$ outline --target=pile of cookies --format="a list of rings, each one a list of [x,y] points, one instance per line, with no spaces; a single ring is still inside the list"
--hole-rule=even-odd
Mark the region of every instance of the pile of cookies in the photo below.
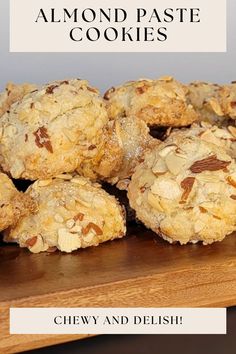
[[[97,245],[103,242],[123,237],[126,233],[126,211],[119,201],[103,189],[103,183],[107,183],[127,192],[130,207],[136,212],[137,219],[169,242],[210,244],[222,240],[236,229],[236,126],[236,83],[222,86],[198,82],[186,86],[168,76],[155,80],[142,80],[126,83],[119,87],[109,89],[102,98],[97,90],[89,85],[87,81],[77,79],[53,82],[44,86],[8,84],[4,93],[0,94],[0,191],[0,227],[6,242],[15,242],[35,253],[46,251],[51,252],[58,249],[65,252],[71,252],[77,249]],[[25,193],[17,190],[11,179],[32,181]]]

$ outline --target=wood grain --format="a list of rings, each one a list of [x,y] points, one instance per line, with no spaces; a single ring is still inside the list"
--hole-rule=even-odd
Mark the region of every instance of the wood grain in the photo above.
[[[9,336],[8,312],[10,307],[184,307],[207,306],[211,307],[236,305],[236,235],[231,235],[225,241],[210,246],[192,245],[185,246],[171,245],[163,241],[147,230],[135,228],[129,237],[102,245],[97,248],[92,248],[69,254],[56,253],[31,255],[27,250],[20,249],[15,246],[5,246],[0,249],[0,322],[0,353],[12,353],[77,339],[85,336],[14,335]]]

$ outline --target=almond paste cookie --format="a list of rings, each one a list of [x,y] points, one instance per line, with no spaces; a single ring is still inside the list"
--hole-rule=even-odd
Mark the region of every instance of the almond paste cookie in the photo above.
[[[78,80],[62,81],[55,82],[42,87],[26,95],[10,107],[8,111],[2,116],[0,121],[1,141],[0,146],[1,164],[4,171],[10,173],[12,177],[32,180],[49,178],[65,172],[73,172],[78,167],[87,174],[93,175],[94,168],[98,163],[104,143],[103,135],[108,118],[104,104],[96,89],[89,87],[87,81]]]
[[[222,124],[226,120],[231,119],[236,120],[236,83],[229,85],[220,85],[203,82],[192,82],[188,87],[189,91],[188,96],[191,103],[196,110],[199,114],[199,120],[210,122],[212,124]]]
[[[18,223],[13,227],[9,231],[6,235],[6,241],[15,241],[19,243],[21,247],[28,247],[31,252],[36,253],[44,251],[51,251],[56,248],[60,250],[68,253],[81,248],[85,248],[91,246],[97,246],[101,243],[110,240],[123,237],[126,232],[124,209],[119,204],[115,197],[111,196],[102,189],[99,184],[94,184],[87,179],[77,176],[72,178],[72,176],[64,175],[62,180],[61,178],[37,181],[27,189],[26,195],[30,196],[36,203],[38,207],[38,211],[20,219]]]
[[[171,243],[176,241],[181,244],[194,243],[201,241],[205,244],[210,244],[214,242],[223,240],[225,236],[236,230],[236,165],[233,159],[220,147],[193,136],[186,137],[180,130],[178,139],[171,137],[150,152],[146,154],[144,162],[137,167],[128,189],[128,195],[131,207],[135,210],[138,218],[149,228]]]
[[[125,83],[124,85],[114,88],[109,89],[105,94],[104,98],[106,101],[109,118],[114,119],[121,116],[135,116],[139,119],[143,120],[148,126],[176,126],[174,127],[188,126],[198,119],[198,115],[189,102],[187,96],[188,88],[170,77],[165,77],[158,80],[142,80]]]
[[[0,231],[4,230],[17,222],[19,218],[33,211],[35,206],[34,203],[29,196],[25,195],[17,190],[14,185],[12,181],[10,180],[8,176],[0,172]]]

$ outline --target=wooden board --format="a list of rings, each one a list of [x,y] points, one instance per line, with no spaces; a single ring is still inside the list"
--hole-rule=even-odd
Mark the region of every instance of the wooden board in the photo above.
[[[208,306],[212,307],[236,305],[236,235],[229,236],[224,242],[209,246],[193,245],[183,246],[171,245],[163,241],[149,231],[135,227],[130,236],[121,240],[110,242],[102,245],[97,248],[92,248],[69,254],[31,254],[26,250],[11,245],[0,248],[0,353],[11,353],[77,339],[85,336],[19,335],[9,335],[8,311],[10,307],[183,307]]]

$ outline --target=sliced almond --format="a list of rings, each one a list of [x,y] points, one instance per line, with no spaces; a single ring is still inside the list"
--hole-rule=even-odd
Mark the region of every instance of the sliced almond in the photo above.
[[[175,145],[170,145],[163,148],[163,149],[159,151],[159,157],[160,155],[163,159],[164,158],[171,152],[176,150],[177,146]]]
[[[234,137],[236,138],[236,127],[230,126],[228,128],[229,131],[233,136]]]
[[[82,186],[86,185],[87,183],[88,185],[88,181],[86,179],[78,177],[73,177],[71,180],[72,183],[78,184]]]
[[[167,155],[165,159],[166,164],[169,170],[172,174],[177,175],[182,171],[186,163],[186,159],[174,153],[171,153]]]
[[[38,253],[46,251],[49,247],[45,242],[44,244],[44,241],[41,235],[38,235],[37,237],[37,241],[35,242],[33,246],[29,247],[29,250],[33,253]]]
[[[37,240],[37,236],[33,236],[35,237],[30,238],[25,241],[26,246],[28,247],[32,247],[36,244]]]
[[[76,198],[76,201],[83,206],[89,208],[91,208],[91,203],[79,198]]]
[[[84,214],[82,213],[78,213],[78,214],[73,217],[75,218],[73,218],[76,223],[79,219],[79,221],[83,221],[84,217]]]
[[[199,206],[199,208],[200,212],[204,214],[208,212],[207,209],[203,208],[205,207]]]
[[[72,179],[72,175],[68,174],[59,174],[61,175],[57,175],[56,178],[64,180],[71,180]]]
[[[89,222],[87,226],[82,229],[82,234],[85,235],[86,235],[92,230],[94,231],[96,235],[103,235],[103,232],[101,228],[96,224],[92,222]]]
[[[219,145],[221,142],[213,133],[211,130],[206,130],[208,131],[203,132],[200,137],[203,140],[207,142],[210,142],[216,145]]]
[[[50,185],[52,183],[52,179],[49,179],[45,180],[39,180],[38,183],[38,187],[44,187]]]
[[[204,183],[215,183],[213,182],[218,183],[219,181],[219,177],[215,175],[208,173],[201,173],[203,174],[198,174],[196,177],[197,180]]]
[[[163,198],[169,199],[170,200],[174,200],[180,198],[181,194],[182,194],[179,185],[173,180],[165,180],[161,179],[163,180],[156,180],[151,188],[151,192],[154,194],[158,195]]]
[[[166,164],[164,160],[160,158],[161,159],[158,159],[154,166],[153,165],[152,172],[155,174],[163,174],[167,172],[167,168]]]
[[[159,197],[155,195],[150,192],[149,192],[147,196],[147,200],[148,202],[152,207],[160,212],[164,212],[164,210],[161,206],[160,204]]]
[[[204,159],[196,161],[190,168],[191,172],[194,173],[201,173],[205,171],[216,171],[223,170],[228,167],[231,163],[231,161],[223,161],[218,159],[216,155],[212,155]]]
[[[193,177],[188,177],[184,179],[181,183],[181,187],[184,191],[181,198],[181,202],[186,202],[192,190],[193,186],[195,182],[195,178]]]
[[[232,175],[230,176],[228,176],[227,179],[228,184],[234,187],[235,189],[236,187],[236,176]]]
[[[81,240],[78,234],[74,234],[70,232],[66,229],[63,228],[58,230],[58,247],[61,251],[69,253],[81,247]]]
[[[224,113],[220,104],[217,100],[218,99],[213,99],[215,98],[211,99],[208,101],[215,113],[220,116],[224,116]]]
[[[38,148],[45,148],[51,153],[53,153],[53,148],[50,140],[50,136],[49,135],[46,127],[42,126],[36,131],[32,134],[35,136],[35,143]]]

